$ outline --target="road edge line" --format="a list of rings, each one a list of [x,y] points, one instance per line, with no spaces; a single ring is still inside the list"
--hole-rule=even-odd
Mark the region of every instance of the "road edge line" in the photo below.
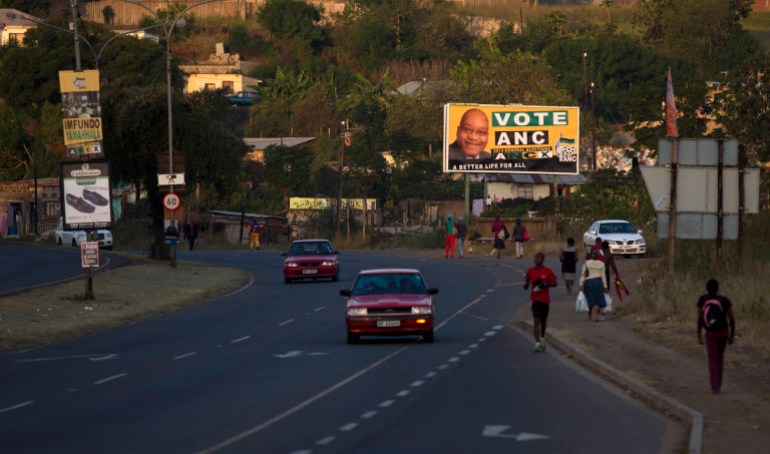
[[[579,365],[603,379],[605,379],[622,388],[633,392],[634,397],[645,402],[654,409],[674,416],[690,425],[690,435],[688,443],[688,454],[701,454],[702,450],[703,426],[703,414],[692,408],[664,394],[591,355],[570,342],[553,333],[548,333],[549,346],[553,346]],[[529,321],[521,321],[513,325],[523,331],[531,331],[533,324]]]

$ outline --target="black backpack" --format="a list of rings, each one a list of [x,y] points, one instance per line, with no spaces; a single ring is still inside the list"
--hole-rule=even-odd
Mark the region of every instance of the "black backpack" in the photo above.
[[[721,298],[707,298],[702,307],[701,313],[703,326],[708,331],[719,331],[727,328],[727,321]]]

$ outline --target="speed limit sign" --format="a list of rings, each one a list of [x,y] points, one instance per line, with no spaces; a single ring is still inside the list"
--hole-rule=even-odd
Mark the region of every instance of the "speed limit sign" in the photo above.
[[[171,211],[175,211],[179,209],[181,205],[181,200],[179,196],[175,193],[168,193],[163,197],[162,201],[164,208],[165,208]]]

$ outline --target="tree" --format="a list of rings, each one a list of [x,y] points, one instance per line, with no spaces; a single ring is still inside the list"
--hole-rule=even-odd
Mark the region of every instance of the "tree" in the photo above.
[[[49,1],[45,0],[0,0],[0,8],[16,9],[23,12],[42,17],[48,16],[50,8]]]
[[[311,49],[313,53],[319,53],[325,45],[329,44],[328,32],[320,23],[322,18],[321,14],[322,10],[315,6],[301,0],[268,0],[257,14],[257,20],[263,28],[272,34],[276,43],[279,47],[289,41],[298,41],[303,43]]]
[[[28,119],[23,113],[6,106],[0,104],[0,180],[4,181],[21,179],[25,176],[27,163],[29,159],[28,151],[29,139],[25,129]]]
[[[282,193],[286,207],[290,196],[306,196],[312,194],[308,182],[311,177],[311,164],[313,160],[313,153],[308,148],[289,147],[281,145],[271,145],[265,149],[264,158],[264,180]]]
[[[540,57],[530,54],[517,51],[503,56],[500,51],[490,43],[489,48],[482,49],[480,58],[476,60],[458,62],[451,72],[451,79],[455,85],[453,100],[460,102],[499,104],[508,104],[517,103],[539,105],[568,105],[574,102],[566,91],[559,87],[554,77],[552,68]]]

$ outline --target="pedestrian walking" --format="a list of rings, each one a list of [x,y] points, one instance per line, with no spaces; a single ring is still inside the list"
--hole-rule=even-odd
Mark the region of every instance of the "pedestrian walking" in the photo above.
[[[564,280],[568,295],[572,295],[578,260],[578,256],[574,238],[570,237],[567,240],[567,245],[560,252],[561,272]]]
[[[707,293],[699,298],[697,305],[698,314],[697,329],[697,337],[699,345],[704,343],[702,332],[705,330],[705,340],[708,356],[710,383],[713,394],[720,394],[723,376],[724,354],[727,344],[734,344],[736,326],[731,302],[727,297],[718,294],[719,290],[719,283],[714,279],[710,279],[706,286]]]
[[[524,259],[524,242],[528,240],[528,233],[526,229],[522,224],[521,218],[516,218],[515,223],[512,234],[515,247],[515,255],[517,259]]]
[[[530,296],[531,306],[531,310],[533,317],[533,335],[535,340],[534,349],[535,354],[546,350],[546,332],[547,322],[550,306],[550,295],[549,288],[557,286],[557,277],[550,268],[544,266],[545,257],[543,253],[539,252],[535,254],[534,261],[535,266],[531,267],[525,274],[525,282],[524,289],[526,290],[532,285]]]
[[[591,246],[589,250],[586,251],[586,260],[588,260],[593,252],[597,250],[600,254],[599,259],[603,261],[603,252],[602,245],[603,243],[601,238],[597,237],[595,240],[595,244]]]
[[[454,222],[451,213],[448,213],[446,222],[445,247],[445,258],[454,258],[454,254],[456,238],[456,231]]]
[[[586,262],[584,263],[580,278],[580,291],[584,293],[589,308],[588,315],[588,320],[599,321],[599,313],[601,309],[606,306],[606,302],[604,294],[608,292],[608,284],[606,280],[605,269],[605,265],[600,259],[600,255],[599,251],[593,251]]]
[[[610,274],[611,269],[615,274],[616,278],[620,276],[617,268],[614,254],[612,254],[608,241],[604,240],[602,243],[602,247],[601,251],[602,255],[602,260],[605,265],[605,270],[606,280],[608,284],[612,282]]]
[[[198,228],[193,222],[189,222],[185,229],[185,237],[187,238],[189,245],[189,251],[193,251],[194,247],[198,234]]]
[[[256,250],[260,250],[260,231],[261,229],[255,217],[252,217],[250,228],[250,250],[252,251]]]
[[[464,220],[462,216],[458,216],[458,221],[455,226],[457,233],[457,242],[459,257],[461,259],[464,255],[464,244],[466,239],[467,233],[467,225]]]
[[[499,260],[501,257],[501,250],[505,248],[504,240],[506,239],[507,233],[507,229],[505,225],[498,215],[492,223],[492,231],[494,235],[493,248],[489,255],[496,255]]]

